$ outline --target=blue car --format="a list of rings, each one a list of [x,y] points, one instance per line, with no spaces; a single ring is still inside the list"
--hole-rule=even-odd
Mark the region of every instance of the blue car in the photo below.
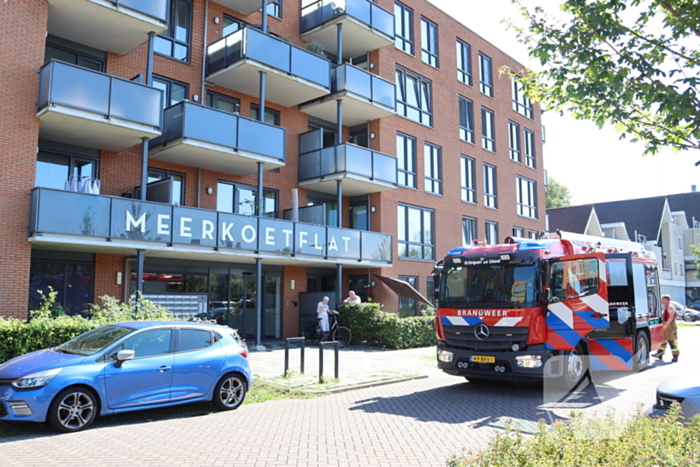
[[[157,321],[117,323],[98,327],[56,347],[19,356],[0,365],[0,421],[47,421],[60,432],[75,432],[85,429],[100,415],[212,400],[219,410],[233,410],[241,405],[252,382],[247,349],[233,329],[213,324]]]

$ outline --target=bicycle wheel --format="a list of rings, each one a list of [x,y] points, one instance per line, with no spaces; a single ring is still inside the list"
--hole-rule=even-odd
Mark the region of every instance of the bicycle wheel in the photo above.
[[[320,340],[322,335],[321,333],[316,331],[316,330],[305,329],[304,332],[305,343],[308,345],[314,345],[318,344]]]
[[[339,347],[343,348],[350,344],[352,337],[351,331],[347,327],[341,326],[334,331],[333,340],[339,342]]]

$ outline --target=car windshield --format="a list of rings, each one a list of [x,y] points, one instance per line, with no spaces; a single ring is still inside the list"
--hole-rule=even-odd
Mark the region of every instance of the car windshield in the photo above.
[[[113,325],[107,325],[92,330],[78,336],[52,349],[57,352],[87,356],[92,355],[102,350],[124,336],[134,331],[134,329],[126,327]]]
[[[456,264],[444,270],[440,298],[440,303],[445,305],[470,307],[483,306],[507,307],[536,302],[538,298],[537,289],[537,267],[535,261],[522,259],[504,263],[492,264],[486,261],[476,264]]]

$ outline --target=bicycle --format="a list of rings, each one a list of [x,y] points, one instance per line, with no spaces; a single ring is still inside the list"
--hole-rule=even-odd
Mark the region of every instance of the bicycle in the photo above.
[[[341,325],[338,312],[334,310],[329,310],[330,331],[326,333],[321,331],[320,317],[314,323],[309,320],[304,329],[304,334],[305,342],[309,345],[314,345],[320,342],[326,342],[335,341],[339,342],[339,346],[342,348],[346,347],[352,341],[352,334],[349,328]]]

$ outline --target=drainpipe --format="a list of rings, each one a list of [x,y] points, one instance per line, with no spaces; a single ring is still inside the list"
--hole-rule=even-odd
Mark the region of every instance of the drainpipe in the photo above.
[[[256,258],[256,330],[255,341],[257,350],[264,350],[265,348],[262,344],[262,301],[263,297],[262,262],[262,258]],[[263,200],[264,166],[263,162],[258,162],[257,167],[257,185],[255,214],[258,218],[262,217],[263,211]],[[258,120],[263,123],[265,119],[266,87],[266,72],[260,72],[259,92],[260,97]],[[263,31],[266,27],[266,2],[263,0]]]
[[[208,22],[209,0],[206,0],[205,5],[204,26],[204,30],[203,37],[204,35],[203,46],[203,62],[201,77],[201,82],[200,103],[204,106],[206,102],[205,89],[206,69],[207,53],[208,44],[207,46]]]

